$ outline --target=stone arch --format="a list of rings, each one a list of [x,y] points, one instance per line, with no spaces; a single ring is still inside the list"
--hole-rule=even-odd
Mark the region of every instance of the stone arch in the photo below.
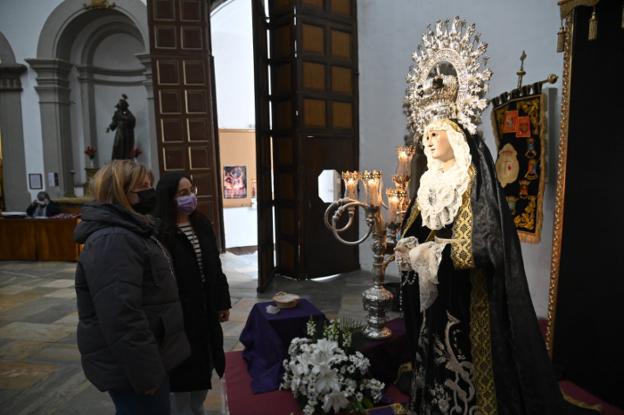
[[[21,103],[21,76],[26,70],[26,66],[16,62],[14,53],[6,37],[0,31],[0,136],[2,152],[2,184],[2,201],[6,210],[25,210],[30,201],[27,182]]]
[[[211,0],[210,3],[210,10],[211,16],[225,5],[225,3],[231,2],[231,0]]]
[[[87,36],[84,36],[84,42],[75,45],[75,50],[82,52],[80,57],[72,60],[77,64],[85,65],[93,65],[94,54],[98,46],[104,39],[113,34],[127,34],[142,43],[143,41],[140,34],[136,28],[116,19],[106,19],[106,21],[98,27],[88,32]]]
[[[145,79],[145,68],[138,57],[132,56],[133,52],[142,52],[146,49],[140,32],[129,18],[119,13],[98,17],[80,29],[70,50],[64,52],[77,70],[69,74],[69,85],[72,90],[72,102],[70,112],[74,138],[74,165],[76,166],[74,178],[83,182],[87,181],[86,172],[82,167],[89,167],[82,153],[88,145],[97,148],[96,164],[100,166],[107,162],[110,155],[108,144],[112,145],[113,134],[104,134],[103,119],[112,114],[114,102],[110,102],[110,106],[102,110],[101,88],[121,88],[119,94],[128,93],[127,88],[134,89],[134,94],[130,93],[132,110],[139,119],[137,130],[143,148],[151,147],[149,140],[145,142],[146,123],[141,121],[141,116],[134,111],[138,109],[144,115],[147,105],[143,83]],[[127,41],[120,45],[125,60],[129,59],[126,66],[122,67],[95,61],[101,52],[100,46],[112,36],[123,35],[125,39],[134,40],[134,46],[128,55]],[[136,101],[136,93],[140,94],[140,100]],[[144,155],[140,158],[144,161],[149,158]]]
[[[16,62],[14,53],[8,41],[4,35],[0,31],[0,64],[6,65],[7,64],[15,64]]]
[[[26,60],[37,73],[37,85],[36,89],[39,94],[40,102],[45,171],[58,173],[60,186],[49,189],[54,196],[74,196],[74,172],[81,173],[82,154],[76,154],[82,147],[75,149],[71,131],[72,130],[70,93],[76,77],[73,67],[78,68],[78,79],[81,84],[80,101],[87,113],[93,110],[93,105],[83,105],[89,98],[88,90],[82,91],[82,82],[93,78],[89,71],[89,50],[93,53],[93,47],[97,45],[98,37],[115,27],[119,28],[137,38],[143,46],[143,50],[135,55],[142,65],[138,83],[143,83],[147,89],[148,102],[147,111],[153,111],[151,84],[151,63],[149,55],[149,36],[146,5],[141,0],[116,0],[109,9],[96,9],[85,7],[84,0],[64,0],[48,17],[40,34],[37,49],[37,58]],[[90,132],[93,128],[88,117],[82,117],[85,141],[91,140]],[[148,134],[150,141],[155,141],[153,126],[147,125]],[[72,56],[72,50],[82,47],[82,52],[77,56]],[[107,31],[104,23],[113,23]]]
[[[148,49],[149,47],[149,31],[148,27],[146,5],[139,0],[115,0],[113,8],[102,10],[90,10],[84,7],[84,0],[64,0],[50,15],[46,21],[40,35],[37,50],[37,58],[42,59],[50,59],[61,58],[62,52],[58,50],[63,43],[62,36],[71,32],[66,29],[73,24],[80,24],[82,20],[92,20],[91,14],[108,14],[116,12],[123,14],[130,19],[141,33],[143,45]]]

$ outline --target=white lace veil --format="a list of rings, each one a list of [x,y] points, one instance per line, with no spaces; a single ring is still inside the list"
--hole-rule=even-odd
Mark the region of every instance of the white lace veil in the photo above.
[[[443,163],[439,160],[433,158],[429,149],[425,146],[424,152],[427,158],[428,169],[421,176],[419,189],[417,195],[417,203],[423,219],[423,224],[432,230],[437,230],[453,222],[462,202],[462,197],[468,186],[469,182],[468,170],[472,160],[469,147],[464,133],[458,125],[449,119],[440,119],[432,122],[425,127],[423,138],[432,130],[444,130],[447,134],[448,140],[454,154],[455,162],[453,166],[445,171],[442,168]]]

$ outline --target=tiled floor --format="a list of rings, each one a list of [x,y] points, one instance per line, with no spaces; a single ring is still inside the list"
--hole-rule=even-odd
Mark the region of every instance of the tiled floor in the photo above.
[[[69,415],[78,414],[101,415],[114,413],[114,408],[107,394],[99,392],[84,378],[76,345],[76,331],[77,315],[73,283],[75,264],[43,262],[0,262],[0,414],[21,415]],[[266,293],[258,294],[256,290],[256,253],[238,256],[228,252],[221,256],[224,271],[228,277],[233,306],[229,321],[223,324],[225,351],[242,349],[238,339],[251,308],[257,302],[268,300],[277,291],[295,292],[310,300],[330,318],[340,315],[363,319],[365,315],[361,305],[361,292],[371,285],[371,275],[366,272],[355,272],[322,281],[296,281],[281,277],[276,278]],[[205,405],[209,415],[222,414],[221,384],[216,376],[213,382],[214,388],[208,395]]]

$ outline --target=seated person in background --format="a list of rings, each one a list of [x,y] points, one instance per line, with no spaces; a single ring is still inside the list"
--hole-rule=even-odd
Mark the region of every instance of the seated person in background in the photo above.
[[[26,211],[27,215],[33,217],[51,217],[61,213],[60,206],[55,202],[51,200],[49,195],[46,191],[42,191],[37,194],[37,198],[29,205]]]

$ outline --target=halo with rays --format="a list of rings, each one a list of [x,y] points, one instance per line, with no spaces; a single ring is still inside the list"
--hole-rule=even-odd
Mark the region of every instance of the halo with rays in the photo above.
[[[452,20],[438,21],[433,29],[429,26],[412,58],[413,62],[407,76],[408,85],[404,102],[404,106],[408,127],[414,141],[422,136],[425,126],[434,118],[434,114],[423,100],[423,89],[431,84],[432,73],[447,72],[443,75],[456,77],[458,86],[454,112],[458,122],[472,134],[476,133],[482,111],[487,107],[485,96],[492,73],[487,67],[486,44],[480,40],[480,34],[476,32],[475,24],[468,25],[457,16]]]

